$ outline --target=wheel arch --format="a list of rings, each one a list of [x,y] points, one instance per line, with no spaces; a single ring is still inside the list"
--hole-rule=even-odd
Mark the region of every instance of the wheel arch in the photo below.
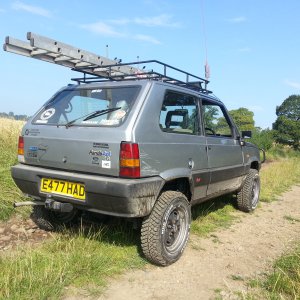
[[[257,161],[252,161],[250,165],[250,169],[256,169],[258,172],[260,168],[259,162]]]
[[[177,178],[173,178],[165,181],[165,183],[162,188],[160,194],[165,191],[169,191],[167,190],[174,191],[178,191],[185,195],[189,202],[191,201],[192,197],[192,179],[188,177],[179,177]]]

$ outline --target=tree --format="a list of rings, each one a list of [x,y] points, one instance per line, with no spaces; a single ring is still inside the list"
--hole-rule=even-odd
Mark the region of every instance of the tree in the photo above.
[[[254,113],[246,108],[245,108],[242,107],[235,110],[230,110],[229,113],[240,131],[245,130],[249,130],[254,131],[255,127],[254,126],[255,122],[254,121]]]
[[[276,140],[281,143],[286,144],[292,145],[295,149],[299,149],[300,145],[300,95],[292,95],[285,99],[281,105],[276,107],[276,111],[277,119],[273,125],[273,129],[276,130]]]

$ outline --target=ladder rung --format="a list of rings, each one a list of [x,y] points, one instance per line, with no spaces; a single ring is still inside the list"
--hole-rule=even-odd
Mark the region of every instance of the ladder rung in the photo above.
[[[57,56],[54,60],[55,62],[64,61],[70,61],[71,60],[70,57],[62,55],[63,56]],[[73,61],[76,61],[78,62],[78,60],[73,60],[72,58],[72,62],[77,63]]]
[[[44,54],[48,53],[48,51],[47,50],[39,49],[37,50],[32,50],[30,54],[32,56]]]

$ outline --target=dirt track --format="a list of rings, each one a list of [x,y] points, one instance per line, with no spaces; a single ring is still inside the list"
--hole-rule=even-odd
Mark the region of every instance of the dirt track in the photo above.
[[[132,300],[139,299],[213,299],[217,296],[216,289],[221,289],[221,295],[223,299],[236,299],[232,291],[247,291],[245,282],[248,278],[252,278],[270,269],[272,261],[291,246],[295,240],[300,240],[300,186],[295,186],[292,190],[286,193],[277,201],[269,204],[263,203],[254,214],[244,214],[240,212],[235,212],[241,219],[228,229],[221,229],[209,238],[198,238],[192,235],[187,248],[179,261],[171,266],[165,268],[150,266],[146,270],[131,271],[115,279],[111,280],[103,295],[99,299],[128,299]]]

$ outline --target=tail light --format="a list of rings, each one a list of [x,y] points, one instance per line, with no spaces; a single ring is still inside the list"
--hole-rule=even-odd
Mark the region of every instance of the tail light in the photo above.
[[[23,136],[19,136],[18,145],[18,161],[20,162],[24,162],[24,140]]]
[[[140,162],[139,147],[137,143],[123,142],[122,142],[120,146],[120,168],[119,175],[120,177],[131,178],[139,178],[140,176]]]
[[[18,155],[24,155],[24,138],[21,136],[19,136],[18,147]]]

